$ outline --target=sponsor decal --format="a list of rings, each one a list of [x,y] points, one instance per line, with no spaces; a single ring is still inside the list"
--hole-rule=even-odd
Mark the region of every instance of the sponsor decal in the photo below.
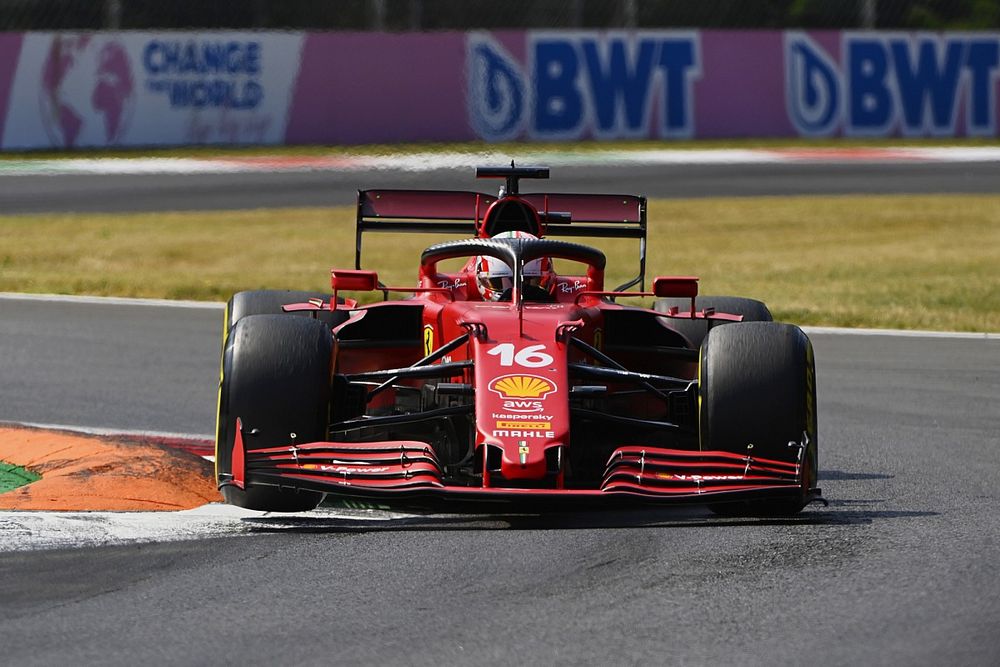
[[[558,289],[563,293],[572,293],[584,290],[586,287],[585,281],[575,280],[572,282],[562,282],[558,283]]]
[[[543,399],[556,390],[556,385],[549,380],[538,376],[517,374],[502,376],[491,381],[488,386],[489,390],[494,392],[504,399]]]
[[[132,62],[125,46],[117,39],[96,39],[91,35],[66,35],[56,34],[52,38],[42,69],[39,101],[42,125],[53,146],[72,148],[79,144],[115,145],[131,122],[134,107],[136,86]]]
[[[519,453],[519,461],[521,465],[525,465],[529,454],[530,450],[529,446],[527,442],[522,440],[518,443],[519,445],[518,449]]]
[[[507,419],[535,421],[550,421],[553,419],[553,415],[532,414],[507,414],[495,412],[491,414],[493,419],[502,420]]]
[[[19,58],[11,98],[22,101],[8,110],[2,138],[3,148],[115,146],[216,143],[278,143],[284,139],[291,94],[301,55],[302,34],[288,33],[218,32],[150,32],[44,33],[26,33]]]
[[[182,37],[150,40],[143,49],[142,60],[149,90],[165,97],[172,108],[207,108],[256,109],[260,104],[265,92],[259,80],[262,67],[262,45],[257,39],[222,39]]]
[[[593,339],[593,346],[600,351],[603,351],[603,333],[602,329],[598,328],[594,330]]]
[[[526,122],[529,100],[526,80],[520,65],[501,44],[486,33],[469,33],[466,44],[466,73],[468,84],[468,108],[470,124],[479,136],[491,141],[502,141],[516,138],[522,133]]]
[[[688,138],[694,136],[694,84],[701,76],[700,38],[696,32],[654,31],[645,32],[573,33],[539,31],[527,33],[527,62],[523,65],[490,34],[472,33],[466,39],[467,101],[470,124],[480,137],[489,141],[511,140],[524,134],[542,140],[578,138],[587,135],[602,139],[637,138],[641,137]]]
[[[544,409],[543,401],[515,400],[505,400],[502,404],[504,409],[510,412],[519,413],[534,413],[539,412]]]
[[[669,480],[701,482],[704,481],[738,481],[746,479],[743,475],[705,475],[693,474],[695,475],[681,474],[658,473],[654,476],[659,479]]]
[[[554,431],[546,431],[497,429],[492,431],[493,437],[512,438],[520,438],[551,439],[555,437]]]
[[[300,466],[303,469],[324,472],[347,473],[351,474],[356,473],[360,474],[381,473],[388,472],[390,467],[360,465],[350,466],[339,464],[332,465],[328,464],[315,464],[307,463]]]
[[[428,324],[423,326],[423,349],[425,357],[431,354],[435,349],[434,340],[434,328],[432,324]]]
[[[452,281],[445,279],[437,281],[437,285],[441,288],[445,288],[454,290],[466,287],[468,282],[461,280],[460,278],[456,278]]]
[[[887,136],[898,132],[905,136],[955,136],[963,109],[966,134],[976,136],[994,136],[997,129],[997,82],[1000,75],[1000,44],[996,35],[971,33],[959,34],[842,33],[839,63],[806,32],[789,32],[784,35],[786,110],[798,133],[805,136],[831,136],[840,132],[849,136]]]
[[[499,429],[537,429],[546,430],[551,429],[551,422],[516,421],[497,421],[495,426]]]

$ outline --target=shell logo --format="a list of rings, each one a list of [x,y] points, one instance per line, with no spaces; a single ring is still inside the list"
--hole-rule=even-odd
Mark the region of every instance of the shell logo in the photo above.
[[[532,375],[507,375],[495,379],[489,384],[488,389],[507,399],[522,398],[542,399],[556,390],[555,384],[544,378]]]

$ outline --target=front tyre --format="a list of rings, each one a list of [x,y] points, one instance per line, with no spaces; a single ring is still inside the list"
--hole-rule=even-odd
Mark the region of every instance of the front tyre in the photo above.
[[[744,455],[752,442],[752,456],[794,462],[799,452],[788,443],[806,443],[802,456],[802,483],[800,496],[790,500],[766,500],[712,505],[711,510],[729,515],[778,516],[795,514],[804,507],[816,485],[818,462],[815,369],[811,342],[801,329],[793,325],[770,322],[751,322],[733,326],[713,328],[706,338],[700,354],[699,417],[701,449],[727,451]]]
[[[280,315],[249,315],[239,319],[230,331],[224,348],[220,391],[216,459],[217,480],[220,484],[232,478],[232,452],[238,419],[242,421],[244,445],[247,451],[290,444],[294,432],[296,441],[302,443],[327,440],[331,396],[331,364],[334,346],[331,331],[325,323],[313,319]],[[323,498],[321,493],[266,486],[255,486],[244,490],[230,484],[220,486],[225,502],[249,509],[282,512],[313,510]]]

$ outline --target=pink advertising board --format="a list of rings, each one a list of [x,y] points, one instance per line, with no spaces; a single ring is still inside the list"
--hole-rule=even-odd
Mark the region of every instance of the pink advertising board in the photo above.
[[[34,33],[0,36],[0,135],[4,149],[63,147],[233,143],[342,144],[465,141],[794,137],[997,136],[1000,33],[939,33],[668,30],[664,31],[520,31],[391,34],[373,33]]]
[[[68,148],[226,143],[279,144],[284,141],[288,113],[303,40],[302,34],[221,32],[201,33],[108,32],[87,33],[27,33],[18,37],[0,36],[0,57],[6,51],[12,57],[0,59],[0,102],[6,102],[0,132],[3,149]],[[6,70],[8,63],[14,64],[12,77]]]
[[[819,136],[997,136],[997,96],[1000,77],[1000,35],[988,33],[949,33],[710,31],[531,31],[416,34],[410,35],[314,34],[307,37],[287,138],[290,143],[363,143],[396,141],[638,139]]]
[[[2,136],[4,126],[10,103],[10,94],[21,48],[22,36],[18,34],[0,33],[0,136]]]

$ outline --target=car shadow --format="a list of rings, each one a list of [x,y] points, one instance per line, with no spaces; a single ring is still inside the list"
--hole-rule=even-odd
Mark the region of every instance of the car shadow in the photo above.
[[[821,484],[826,481],[849,481],[859,480],[864,481],[893,479],[895,475],[882,473],[862,472],[850,472],[838,470],[820,470],[818,477]]]
[[[251,532],[308,533],[361,533],[415,531],[556,530],[700,528],[782,526],[836,526],[865,525],[880,521],[935,516],[936,512],[897,510],[866,510],[861,507],[879,501],[846,501],[825,507],[810,506],[797,515],[786,517],[720,517],[703,507],[624,509],[618,510],[575,511],[535,514],[439,514],[387,516],[363,512],[319,510],[313,513],[290,516],[269,515],[241,519],[242,524]]]

